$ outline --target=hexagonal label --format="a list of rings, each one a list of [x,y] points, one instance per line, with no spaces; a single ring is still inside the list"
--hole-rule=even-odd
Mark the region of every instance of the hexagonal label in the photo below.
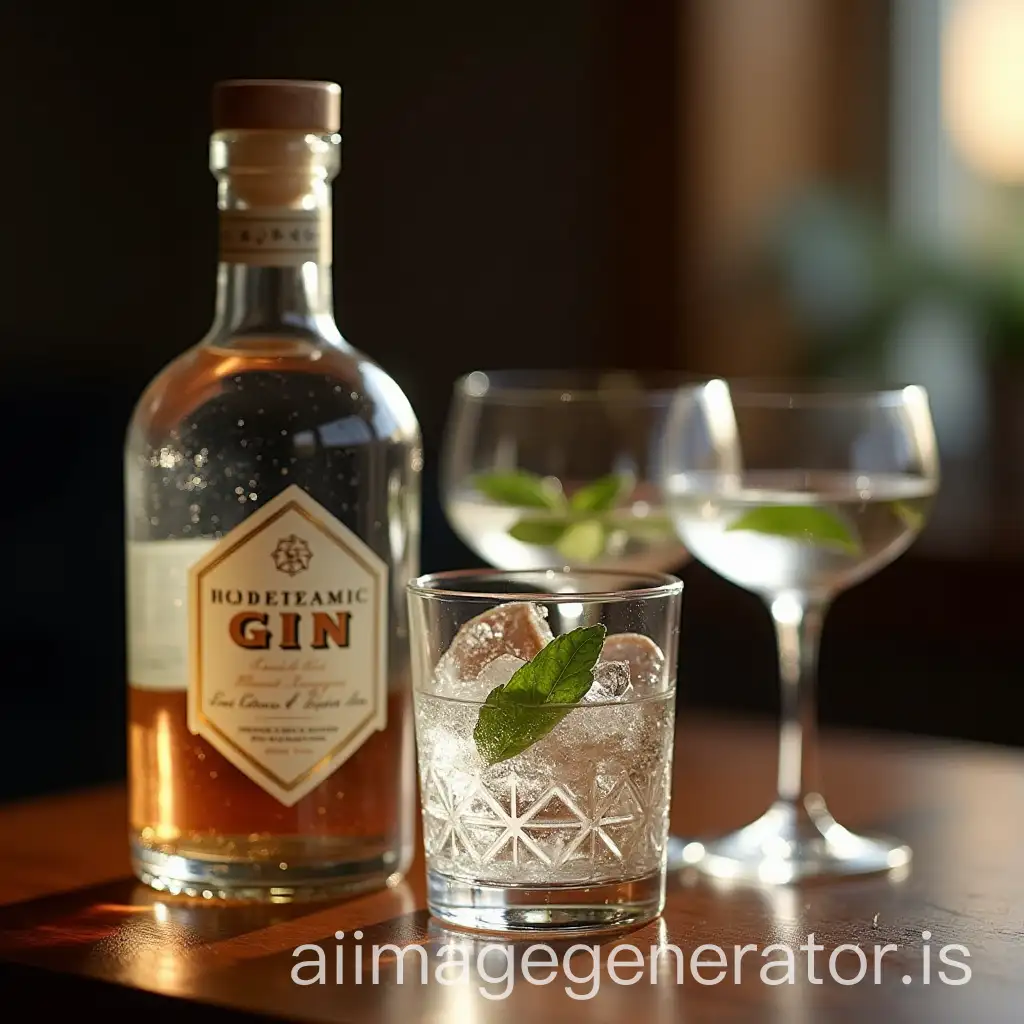
[[[189,570],[189,619],[191,660],[188,699],[188,729],[208,742],[232,764],[283,804],[291,807],[352,756],[374,731],[385,728],[387,711],[386,672],[388,566],[362,540],[299,487],[291,486],[235,528]]]

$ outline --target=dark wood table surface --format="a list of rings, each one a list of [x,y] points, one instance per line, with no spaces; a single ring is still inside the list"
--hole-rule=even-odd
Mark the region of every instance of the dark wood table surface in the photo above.
[[[424,910],[423,864],[418,858],[407,880],[394,889],[331,904],[224,906],[161,896],[132,882],[127,869],[124,792],[120,787],[74,793],[0,808],[0,990],[6,1008],[23,995],[36,1016],[78,1010],[194,1020],[279,1019],[302,1021],[464,1021],[474,1024],[517,1018],[537,1024],[578,1019],[603,1021],[902,1022],[1016,1022],[1024,1020],[1024,752],[896,736],[825,733],[822,760],[824,787],[833,811],[847,826],[892,831],[912,843],[916,857],[906,877],[879,877],[798,887],[724,888],[681,876],[671,878],[667,909],[660,920],[631,932],[576,942],[600,943],[601,970],[595,986],[592,954],[578,950],[568,964],[577,983],[560,968],[549,985],[528,984],[522,972],[522,951],[537,939],[481,939],[442,930]],[[732,828],[761,813],[773,794],[774,740],[772,725],[682,715],[677,745],[673,825],[686,835]],[[868,974],[859,984],[841,985],[830,976],[829,955],[842,944],[860,944],[868,958]],[[304,986],[293,983],[294,950],[302,944],[319,944],[327,957],[327,983]],[[773,942],[794,949],[797,981],[772,986],[761,981],[762,951]],[[727,976],[715,985],[698,984],[690,967],[691,952],[702,943],[721,946],[728,961]],[[615,984],[607,960],[617,946],[618,977],[636,977],[623,944],[638,947],[647,959],[637,984]],[[491,952],[478,975],[475,960],[484,941],[513,942],[514,976],[509,990],[504,955]],[[401,946],[405,977],[398,985],[396,954],[381,958],[377,985],[370,969],[372,945]],[[940,962],[939,951],[951,943],[970,951],[951,955],[971,968],[967,983],[952,985],[939,980],[963,981],[964,971]],[[816,985],[808,981],[806,954],[797,950],[811,932],[824,950],[815,954]],[[650,949],[678,945],[686,959],[680,984],[672,951],[662,952],[652,981]],[[846,949],[834,961],[841,978],[857,975],[858,955]],[[468,958],[471,973],[460,978],[459,960],[436,975],[442,955]],[[875,984],[875,947],[897,945],[881,958],[881,974]],[[336,949],[343,947],[344,982],[335,983]],[[735,946],[757,946],[741,958],[737,985]],[[408,946],[424,948],[428,981],[421,983],[420,954]],[[572,941],[549,943],[560,959]],[[363,951],[363,972],[355,969],[356,946]],[[926,949],[930,962],[929,984],[924,982]]]

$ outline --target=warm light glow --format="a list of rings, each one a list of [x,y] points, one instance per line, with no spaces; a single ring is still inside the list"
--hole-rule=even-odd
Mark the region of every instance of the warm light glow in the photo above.
[[[784,885],[792,881],[795,876],[793,865],[787,861],[774,859],[766,859],[759,864],[757,874],[760,881],[769,885]]]
[[[791,626],[798,626],[803,618],[804,612],[802,605],[792,594],[786,593],[774,599],[771,605],[771,615],[775,621]]]
[[[1006,182],[1024,181],[1024,4],[1019,0],[960,0],[952,11],[945,34],[943,58],[943,106],[947,130],[967,163],[983,176]]]
[[[685,864],[696,864],[705,856],[705,848],[703,844],[699,842],[691,842],[686,844],[682,851],[682,858]]]
[[[155,776],[157,780],[157,821],[155,825],[156,835],[159,840],[168,841],[178,838],[178,831],[175,825],[175,815],[172,724],[169,712],[163,711],[158,715],[155,727],[155,742],[157,766]]]

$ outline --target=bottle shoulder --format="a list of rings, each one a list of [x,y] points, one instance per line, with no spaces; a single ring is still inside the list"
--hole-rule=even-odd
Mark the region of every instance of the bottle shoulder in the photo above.
[[[239,391],[257,389],[268,404],[308,407],[309,400],[317,399],[319,408],[326,393],[331,399],[321,410],[328,417],[347,409],[361,409],[361,416],[379,438],[418,444],[420,437],[419,423],[403,390],[378,363],[346,344],[339,345],[294,338],[266,338],[219,346],[204,340],[173,359],[149,383],[137,401],[129,427],[129,440],[147,438],[153,442],[177,431],[179,424],[197,413],[222,403],[224,396]]]
[[[138,429],[172,423],[187,414],[187,410],[202,403],[204,392],[212,393],[216,390],[217,376],[201,365],[200,346],[195,345],[176,356],[162,367],[150,380],[136,400],[128,426],[129,436]]]
[[[410,401],[398,383],[377,362],[356,352],[359,357],[360,382],[368,396],[372,396],[376,401],[378,431],[385,436],[392,435],[401,437],[418,444],[421,437],[420,425]]]

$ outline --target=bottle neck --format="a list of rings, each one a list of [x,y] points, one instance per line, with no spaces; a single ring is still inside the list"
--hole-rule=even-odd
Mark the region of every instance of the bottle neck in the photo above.
[[[218,270],[216,310],[212,333],[219,342],[234,337],[281,336],[321,337],[329,341],[338,341],[338,332],[334,317],[330,265],[308,262],[298,266],[262,266],[221,259]]]
[[[216,312],[208,343],[221,345],[258,338],[288,337],[342,343],[334,318],[331,258],[331,183],[337,172],[339,137],[282,132],[239,132],[215,134],[211,146],[211,167],[218,180],[220,243]]]

